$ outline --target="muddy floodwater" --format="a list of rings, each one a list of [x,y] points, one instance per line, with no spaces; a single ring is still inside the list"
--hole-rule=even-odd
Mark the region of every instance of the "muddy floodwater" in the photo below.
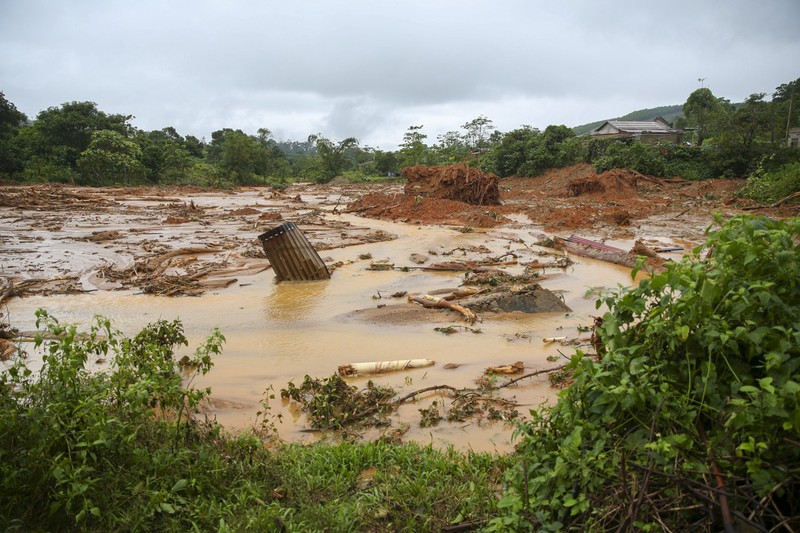
[[[2,275],[23,286],[35,277],[41,284],[3,302],[4,319],[19,330],[33,330],[35,309],[45,308],[62,322],[88,325],[96,313],[110,318],[128,336],[155,319],[182,320],[192,350],[217,326],[226,338],[223,354],[215,359],[214,370],[194,384],[212,388],[212,400],[206,412],[232,431],[252,427],[268,393],[276,396],[269,403],[281,440],[308,443],[323,438],[292,405],[280,399],[279,391],[291,381],[299,385],[306,375],[320,379],[336,373],[338,367],[349,363],[424,358],[435,360],[435,366],[369,377],[347,378],[350,385],[366,386],[368,380],[395,388],[400,394],[435,385],[475,387],[487,367],[523,362],[526,373],[562,364],[576,347],[542,342],[545,338],[562,337],[589,350],[587,329],[601,312],[586,291],[631,284],[630,268],[577,256],[569,267],[539,269],[539,284],[559,296],[572,311],[549,313],[479,313],[479,321],[470,325],[452,310],[411,307],[405,296],[458,288],[464,280],[464,272],[424,270],[424,265],[439,261],[473,260],[489,257],[512,259],[502,269],[520,275],[533,260],[554,258],[553,251],[534,245],[549,228],[531,221],[527,212],[504,212],[501,224],[468,229],[452,224],[428,224],[367,218],[340,208],[360,194],[347,189],[324,192],[301,189],[279,196],[255,188],[234,193],[172,192],[173,197],[153,198],[130,193],[98,192],[104,203],[84,209],[85,200],[78,197],[68,210],[59,204],[39,207],[7,201],[0,212]],[[478,451],[511,450],[513,426],[503,421],[475,420],[421,428],[418,413],[438,397],[429,393],[401,407],[392,418],[393,426],[410,425],[404,439]],[[257,243],[257,235],[285,220],[296,220],[332,271],[331,280],[277,283]],[[638,226],[613,231],[595,227],[582,232],[628,250],[636,237],[664,247],[687,249],[698,243],[711,212],[707,209],[681,216],[694,218],[679,232],[664,213],[656,213]],[[141,272],[146,259],[162,280],[192,277],[194,262],[164,264],[167,250],[180,248],[209,256],[219,275],[193,297],[158,287],[170,296],[125,283]],[[555,398],[558,392],[543,374],[502,390],[499,396],[515,401],[522,416]],[[21,344],[28,349],[31,367],[41,363],[31,345]],[[375,271],[372,264],[385,259],[395,268]],[[444,325],[462,326],[449,335],[436,330]],[[68,280],[71,290],[58,290],[57,280]],[[365,438],[376,438],[384,428],[366,431]],[[681,250],[662,254],[664,258],[681,258]],[[382,312],[395,306],[403,306],[403,313]]]

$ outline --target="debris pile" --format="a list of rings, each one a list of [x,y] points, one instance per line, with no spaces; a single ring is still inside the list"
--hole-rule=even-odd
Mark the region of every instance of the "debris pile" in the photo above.
[[[453,200],[473,205],[501,205],[500,194],[498,183],[499,177],[493,174],[485,174],[478,169],[469,167],[463,164],[446,166],[427,166],[419,165],[403,169],[402,175],[407,181],[404,191],[406,195],[414,197],[418,196]]]
[[[545,313],[563,313],[573,311],[555,293],[537,284],[534,284],[517,289],[506,286],[501,287],[494,291],[470,297],[464,304],[474,311],[484,313],[491,312],[498,313],[519,312],[532,314]]]
[[[614,169],[602,173],[576,178],[570,181],[567,187],[567,196],[571,197],[575,197],[586,194],[603,193],[612,193],[618,196],[630,196],[636,193],[639,182],[647,178],[640,173],[633,170],[625,169]]]

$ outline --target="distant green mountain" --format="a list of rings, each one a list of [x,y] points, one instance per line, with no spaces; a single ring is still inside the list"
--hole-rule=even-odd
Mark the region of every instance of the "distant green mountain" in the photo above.
[[[578,135],[586,133],[598,127],[608,120],[628,120],[643,121],[652,120],[660,116],[670,123],[679,117],[683,117],[683,104],[671,105],[634,111],[623,116],[606,119],[578,126],[572,128],[574,132]]]

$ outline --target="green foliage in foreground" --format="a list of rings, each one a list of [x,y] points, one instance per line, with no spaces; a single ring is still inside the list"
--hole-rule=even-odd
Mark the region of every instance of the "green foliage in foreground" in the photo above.
[[[0,523],[9,530],[168,531],[271,531],[436,530],[451,524],[485,523],[495,510],[496,489],[510,458],[440,451],[418,445],[352,444],[280,447],[270,452],[255,433],[229,437],[215,424],[196,422],[196,410],[209,391],[192,387],[192,377],[210,371],[213,355],[220,354],[223,337],[217,330],[191,355],[176,361],[175,348],[187,344],[180,322],[160,321],[149,325],[133,338],[124,338],[106,319],[98,318],[88,333],[81,333],[41,311],[36,314],[46,333],[60,340],[38,343],[46,350],[43,369],[34,375],[20,360],[0,374]],[[107,357],[111,368],[104,372],[89,372],[86,363]]]
[[[509,474],[510,489],[499,504],[504,515],[491,524],[498,530],[586,531],[625,530],[720,531],[736,524],[741,531],[796,531],[800,525],[800,227],[800,218],[784,221],[740,216],[727,223],[690,257],[632,288],[608,294],[600,300],[610,306],[598,331],[605,349],[598,360],[577,354],[572,361],[575,383],[563,392],[557,404],[520,426],[519,463]]]

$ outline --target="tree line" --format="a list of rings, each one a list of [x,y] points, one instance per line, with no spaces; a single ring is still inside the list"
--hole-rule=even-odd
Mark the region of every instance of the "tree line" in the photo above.
[[[254,136],[237,129],[226,128],[213,132],[210,140],[180,134],[173,126],[148,132],[131,125],[132,115],[106,114],[93,102],[70,102],[43,110],[31,120],[0,92],[0,179],[24,182],[59,182],[86,185],[171,184],[179,185],[228,186],[267,184],[277,186],[294,179],[327,182],[339,175],[358,180],[371,176],[393,176],[407,166],[466,163],[501,176],[537,176],[549,168],[567,166],[583,161],[594,164],[598,171],[620,167],[631,168],[654,176],[682,176],[689,179],[750,176],[755,172],[772,172],[799,161],[798,151],[787,148],[787,131],[800,123],[799,79],[778,86],[769,100],[765,93],[754,93],[739,105],[713,95],[709,88],[699,88],[690,94],[674,127],[687,130],[686,145],[644,145],[629,139],[603,139],[580,135],[564,125],[551,125],[542,130],[526,125],[507,132],[499,132],[490,119],[482,115],[430,141],[422,125],[411,125],[395,151],[386,151],[361,145],[356,137],[333,141],[318,132],[301,141],[276,141],[268,128],[260,128]]]

